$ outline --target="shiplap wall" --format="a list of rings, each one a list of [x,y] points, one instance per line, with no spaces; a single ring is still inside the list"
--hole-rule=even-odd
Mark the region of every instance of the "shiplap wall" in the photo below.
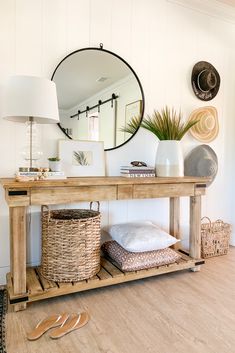
[[[221,85],[219,93],[215,99],[209,103],[218,109],[220,125],[219,137],[211,145],[219,157],[219,171],[216,180],[208,190],[207,196],[203,198],[203,215],[207,215],[213,219],[221,218],[235,224],[232,210],[235,204],[233,180],[235,175],[234,158],[235,143],[233,138],[235,114],[235,74],[235,51],[233,47],[235,32],[234,25],[221,19],[163,0],[4,0],[0,0],[0,94],[4,80],[10,75],[21,74],[51,77],[54,68],[63,57],[72,51],[83,47],[98,46],[102,42],[105,48],[114,52],[123,57],[137,73],[142,83],[146,99],[146,113],[151,113],[154,108],[159,109],[166,104],[182,109],[185,117],[195,108],[208,104],[197,99],[192,92],[190,81],[192,67],[197,61],[206,60],[214,64],[221,76]],[[102,202],[101,207],[103,225],[133,220],[147,219],[154,220],[167,230],[168,218],[168,200],[155,200]],[[157,145],[157,139],[146,131],[140,130],[130,142],[117,150],[106,153],[107,175],[119,175],[119,166],[134,160],[143,160],[150,164],[154,164]],[[23,125],[5,121],[0,118],[0,151],[1,161],[0,176],[12,176],[21,162],[20,152],[24,146],[25,129]],[[9,269],[8,210],[2,188],[0,194],[0,284],[5,282],[5,274]],[[28,223],[30,234],[28,238],[28,263],[38,263],[40,259],[40,210],[36,207],[32,207]],[[43,144],[44,158],[42,165],[46,163],[46,158],[57,151],[57,140],[64,137],[55,125],[40,126],[40,137]],[[188,236],[188,202],[185,198],[182,202],[182,225],[183,235],[186,243]],[[200,143],[187,135],[182,144],[185,153]],[[82,204],[73,207],[88,205]]]

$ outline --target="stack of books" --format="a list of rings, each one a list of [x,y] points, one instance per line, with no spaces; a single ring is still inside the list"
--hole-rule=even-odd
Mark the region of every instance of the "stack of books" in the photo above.
[[[17,172],[16,176],[20,177],[24,177],[35,178],[35,180],[39,179],[43,180],[44,179],[48,180],[61,179],[66,179],[65,173],[63,171],[57,172],[51,172],[53,171],[42,172],[36,171],[20,172],[21,171]]]
[[[121,176],[130,178],[137,177],[155,177],[155,168],[150,166],[142,167],[144,166],[139,167],[131,166],[121,166],[120,170]]]

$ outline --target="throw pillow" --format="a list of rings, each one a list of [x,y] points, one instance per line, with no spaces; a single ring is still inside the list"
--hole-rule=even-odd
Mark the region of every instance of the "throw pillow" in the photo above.
[[[107,230],[111,236],[113,240],[117,242],[125,249],[132,252],[137,252],[157,250],[163,249],[168,247],[174,244],[179,241],[174,237],[169,234],[156,225],[149,221],[143,222],[135,222],[119,224],[113,225],[107,228]]]
[[[133,271],[155,267],[169,264],[175,262],[181,258],[180,254],[179,254],[170,248],[152,251],[142,252],[137,252],[133,253],[126,250],[122,247],[115,241],[108,241],[103,244],[101,248],[104,254],[113,259],[116,263],[119,268],[124,271]]]

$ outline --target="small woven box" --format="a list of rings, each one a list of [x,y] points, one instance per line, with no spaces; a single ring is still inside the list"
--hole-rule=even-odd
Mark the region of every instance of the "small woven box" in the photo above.
[[[213,222],[207,217],[203,217],[201,221],[206,220],[208,221],[205,223],[201,223],[201,257],[206,258],[223,255],[227,255],[229,248],[229,244],[231,233],[231,225],[220,220]]]
[[[42,206],[42,250],[41,273],[47,279],[59,282],[75,282],[93,277],[100,269],[100,221],[99,202],[97,211],[91,210],[91,202],[90,210],[84,209],[73,209],[51,210],[46,206]]]

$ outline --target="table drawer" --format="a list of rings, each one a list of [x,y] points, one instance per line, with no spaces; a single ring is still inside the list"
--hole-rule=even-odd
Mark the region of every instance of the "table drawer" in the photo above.
[[[86,186],[72,187],[38,188],[32,188],[31,193],[31,205],[53,204],[57,204],[70,203],[82,201],[90,201],[115,200],[117,197],[117,188],[115,185],[111,186]]]
[[[190,196],[194,196],[194,185],[193,183],[189,183],[185,184],[181,183],[183,184],[144,184],[134,185],[133,188],[133,199],[155,198],[164,197],[171,197]]]
[[[133,193],[133,185],[118,185],[117,198],[118,200],[131,199],[132,199]]]

